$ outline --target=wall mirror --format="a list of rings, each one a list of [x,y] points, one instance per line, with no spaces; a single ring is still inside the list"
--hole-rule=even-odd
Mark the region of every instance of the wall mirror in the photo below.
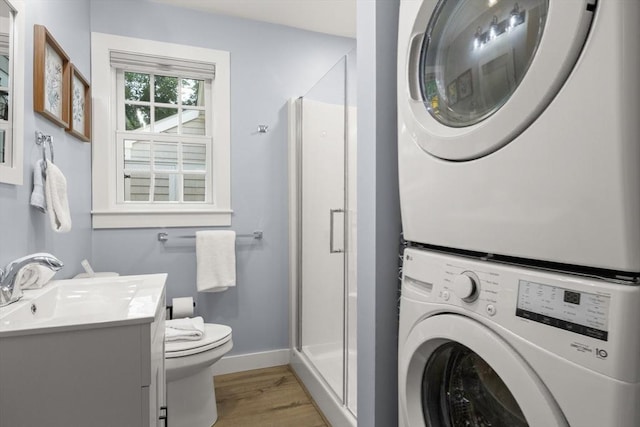
[[[24,105],[24,4],[23,0],[0,0],[0,182],[21,185],[23,181],[23,127]]]

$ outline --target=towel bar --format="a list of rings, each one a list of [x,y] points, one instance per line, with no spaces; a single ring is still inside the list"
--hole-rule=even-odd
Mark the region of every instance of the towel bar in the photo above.
[[[263,230],[256,230],[251,233],[241,234],[236,234],[236,237],[250,237],[257,240],[261,240],[263,237]],[[169,234],[165,232],[161,232],[157,234],[157,240],[163,243],[169,241]],[[191,239],[197,237],[194,235],[181,235],[176,238],[186,238]]]

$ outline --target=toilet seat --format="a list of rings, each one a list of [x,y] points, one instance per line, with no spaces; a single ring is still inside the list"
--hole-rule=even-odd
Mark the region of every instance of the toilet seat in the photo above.
[[[204,327],[205,331],[202,339],[194,341],[185,340],[165,342],[165,358],[169,359],[173,358],[189,356],[207,351],[214,348],[220,347],[231,339],[232,330],[229,326],[217,324],[211,324],[205,323]]]

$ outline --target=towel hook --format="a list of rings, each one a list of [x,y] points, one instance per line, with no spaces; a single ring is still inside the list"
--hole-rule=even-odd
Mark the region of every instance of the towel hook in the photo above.
[[[51,161],[53,164],[54,160],[54,154],[52,136],[50,135],[46,135],[39,131],[35,131],[36,139],[36,144],[42,147],[42,154],[43,166],[42,164],[43,171],[43,175],[46,171],[47,165],[46,148],[46,144],[48,143]]]

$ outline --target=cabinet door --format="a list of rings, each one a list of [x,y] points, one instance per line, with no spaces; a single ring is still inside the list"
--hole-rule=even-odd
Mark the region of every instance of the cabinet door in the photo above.
[[[151,348],[151,381],[149,387],[149,412],[150,416],[149,423],[150,427],[165,427],[167,411],[166,404],[165,363],[165,344],[164,340],[165,332],[165,323],[166,311],[162,309],[151,326],[152,333]]]
[[[166,406],[165,389],[164,381],[165,381],[164,363],[155,365],[151,384],[149,388],[150,397],[149,402],[149,408],[150,416],[149,425],[152,427],[165,427],[166,425],[167,410]]]

